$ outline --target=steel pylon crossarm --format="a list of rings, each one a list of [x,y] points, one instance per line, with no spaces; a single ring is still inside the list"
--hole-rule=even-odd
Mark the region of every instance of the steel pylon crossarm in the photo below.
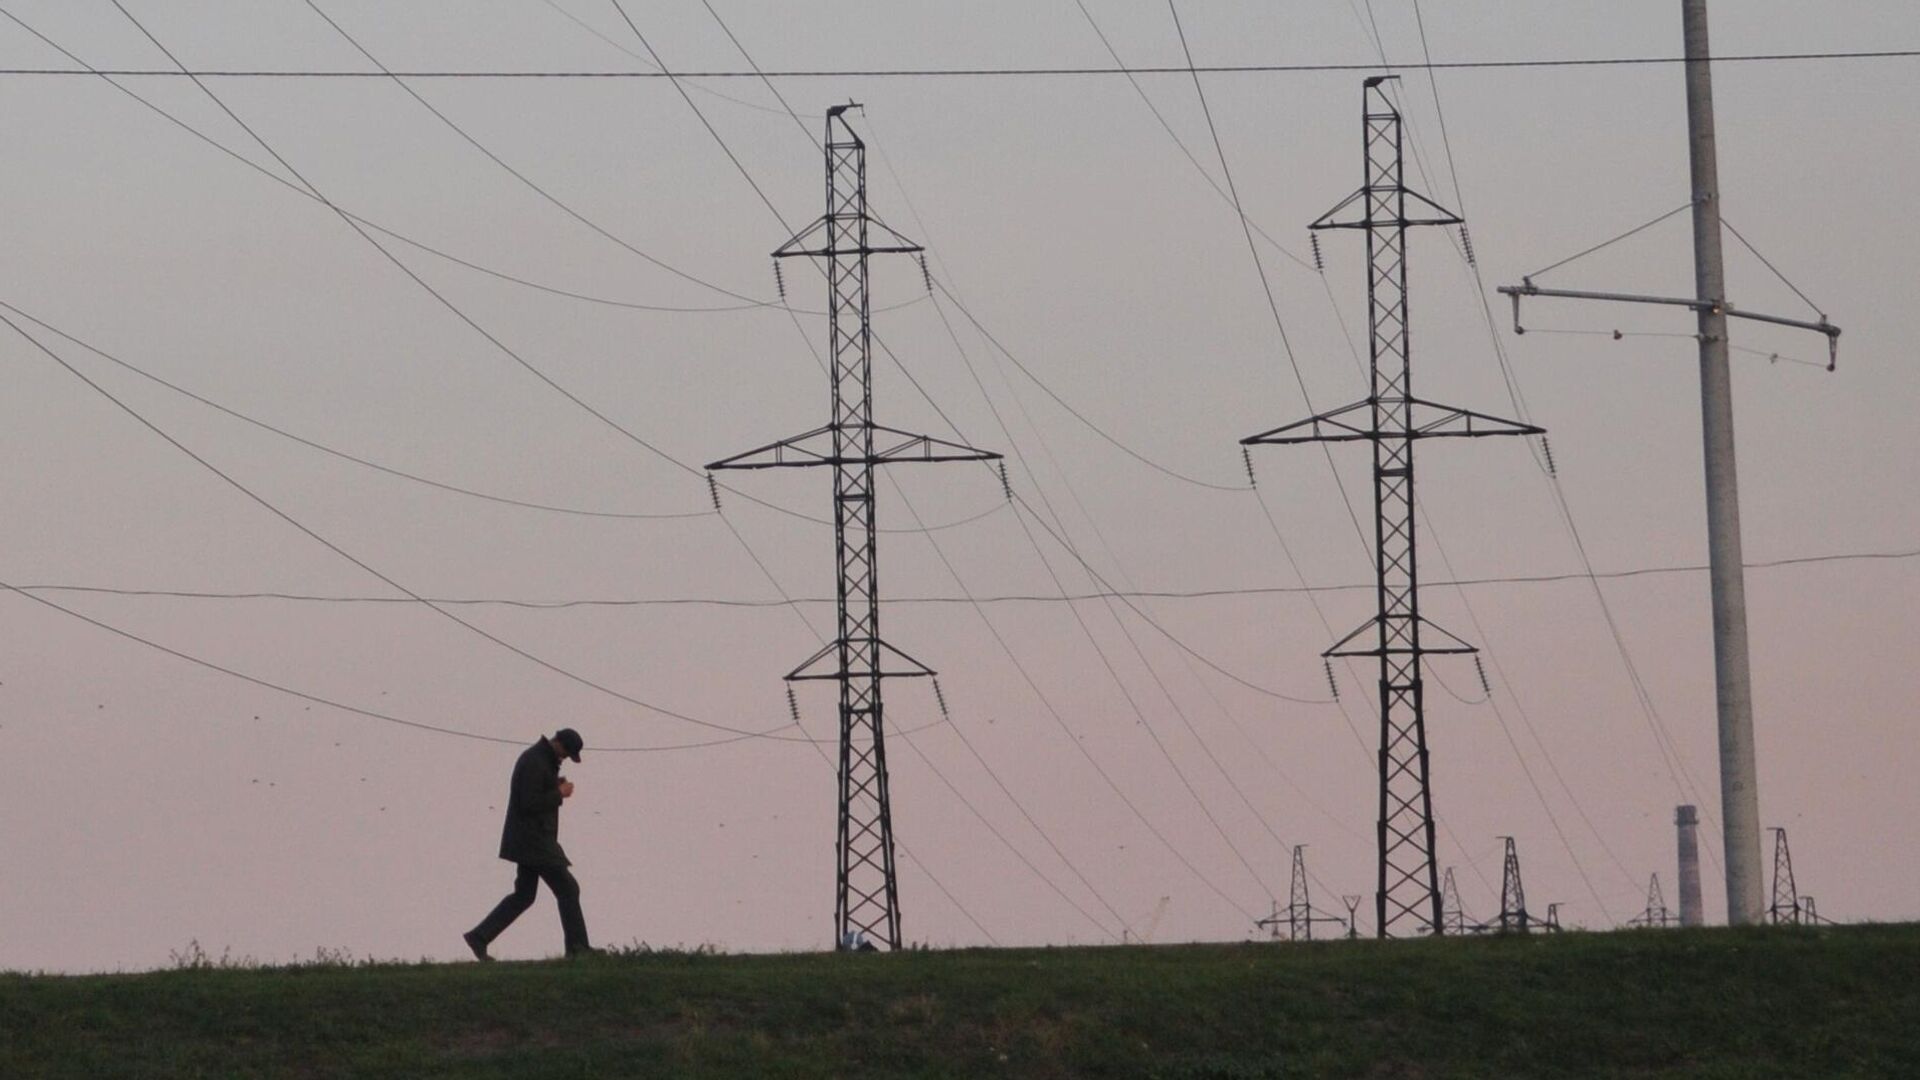
[[[826,213],[774,252],[775,258],[804,257],[822,260],[828,288],[831,417],[825,426],[708,465],[715,471],[820,466],[832,469],[837,581],[837,637],[787,676],[790,681],[825,680],[837,683],[839,730],[835,943],[839,949],[900,948],[902,940],[881,684],[891,676],[932,676],[932,670],[886,643],[881,636],[874,484],[876,465],[998,459],[999,454],[874,423],[872,412],[869,258],[875,254],[920,252],[922,248],[872,217],[867,209],[864,143],[847,122],[846,113],[856,105],[828,109],[825,141]]]
[[[1375,523],[1376,613],[1372,619],[1326,652],[1328,656],[1376,657],[1380,708],[1377,925],[1381,938],[1441,932],[1443,915],[1437,869],[1424,702],[1423,656],[1441,653],[1472,653],[1473,647],[1427,622],[1420,614],[1417,563],[1414,445],[1426,438],[1541,434],[1537,426],[1418,398],[1412,392],[1406,245],[1409,227],[1460,224],[1460,216],[1405,186],[1401,116],[1386,89],[1393,76],[1368,77],[1363,86],[1363,186],[1309,226],[1313,230],[1350,229],[1362,232],[1366,242],[1370,373],[1369,394],[1358,402],[1243,439],[1243,445],[1364,442],[1372,444]]]

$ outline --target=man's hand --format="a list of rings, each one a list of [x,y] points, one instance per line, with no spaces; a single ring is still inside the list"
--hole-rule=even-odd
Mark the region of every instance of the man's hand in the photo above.
[[[572,781],[565,779],[561,779],[558,785],[558,789],[563,799],[569,798],[573,795],[575,787]]]

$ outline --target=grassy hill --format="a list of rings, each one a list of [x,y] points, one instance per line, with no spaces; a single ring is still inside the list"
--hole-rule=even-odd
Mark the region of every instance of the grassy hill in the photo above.
[[[576,962],[191,969],[105,977],[0,976],[0,1077],[741,1077],[1088,1077],[1245,1078],[1268,1077],[1920,1077],[1920,925],[1800,930],[1705,930],[1415,941],[742,956],[648,953]]]

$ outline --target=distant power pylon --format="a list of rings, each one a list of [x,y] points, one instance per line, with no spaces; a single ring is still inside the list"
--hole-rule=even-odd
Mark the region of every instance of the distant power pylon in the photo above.
[[[1677,917],[1670,913],[1665,901],[1658,874],[1651,875],[1648,889],[1646,906],[1642,913],[1628,922],[1629,926],[1652,928],[1665,928],[1675,925],[1678,921]]]
[[[1501,910],[1492,928],[1502,933],[1531,933],[1537,930],[1557,932],[1561,929],[1558,918],[1558,903],[1549,904],[1547,918],[1543,921],[1533,916],[1527,906],[1516,843],[1513,837],[1503,837],[1505,844]]]
[[[1372,444],[1375,523],[1376,616],[1325,651],[1324,657],[1376,657],[1380,722],[1377,892],[1375,896],[1378,936],[1393,937],[1439,932],[1441,916],[1424,705],[1423,658],[1429,654],[1472,653],[1473,647],[1420,616],[1415,531],[1414,443],[1435,436],[1541,435],[1542,429],[1416,398],[1413,394],[1408,329],[1407,232],[1410,227],[1459,224],[1463,219],[1404,185],[1402,119],[1383,86],[1394,76],[1366,78],[1363,88],[1363,187],[1310,225],[1310,230],[1353,229],[1365,233],[1369,314],[1370,385],[1368,395],[1358,402],[1241,440],[1243,445],[1358,441]],[[1336,218],[1357,204],[1358,217]]]
[[[1442,911],[1441,932],[1448,935],[1461,935],[1486,929],[1471,921],[1465,913],[1456,882],[1453,867],[1449,867],[1444,870],[1441,907]]]
[[[1347,913],[1346,921],[1347,929],[1345,937],[1349,940],[1357,939],[1357,910],[1364,897],[1360,895],[1350,894],[1342,894],[1342,901]]]
[[[842,949],[902,945],[881,683],[888,677],[933,675],[934,671],[884,642],[880,632],[874,480],[875,466],[903,462],[991,460],[1001,455],[874,424],[872,412],[869,257],[881,253],[920,253],[922,249],[867,213],[865,146],[843,115],[855,104],[829,108],[825,134],[826,214],[774,251],[773,256],[822,258],[826,268],[832,413],[829,425],[710,464],[710,470],[829,466],[833,471],[838,637],[785,677],[790,681],[827,680],[839,684],[836,947]]]
[[[1819,918],[1813,897],[1799,895],[1786,831],[1784,828],[1775,828],[1775,846],[1771,904],[1768,909],[1768,921],[1775,925],[1813,925],[1828,921]]]
[[[1348,924],[1351,931],[1350,920],[1315,908],[1310,901],[1309,881],[1304,858],[1304,844],[1293,847],[1289,905],[1285,916],[1289,939],[1295,941],[1312,940],[1314,923]],[[1276,903],[1273,914],[1266,919],[1258,920],[1257,925],[1270,927],[1273,935],[1277,937],[1280,914]]]

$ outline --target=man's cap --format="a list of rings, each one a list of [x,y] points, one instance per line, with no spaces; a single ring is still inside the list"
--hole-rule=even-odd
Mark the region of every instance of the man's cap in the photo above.
[[[580,756],[584,746],[584,742],[581,736],[574,730],[570,728],[563,728],[555,733],[554,739],[564,747],[567,757],[577,763],[581,760]]]

